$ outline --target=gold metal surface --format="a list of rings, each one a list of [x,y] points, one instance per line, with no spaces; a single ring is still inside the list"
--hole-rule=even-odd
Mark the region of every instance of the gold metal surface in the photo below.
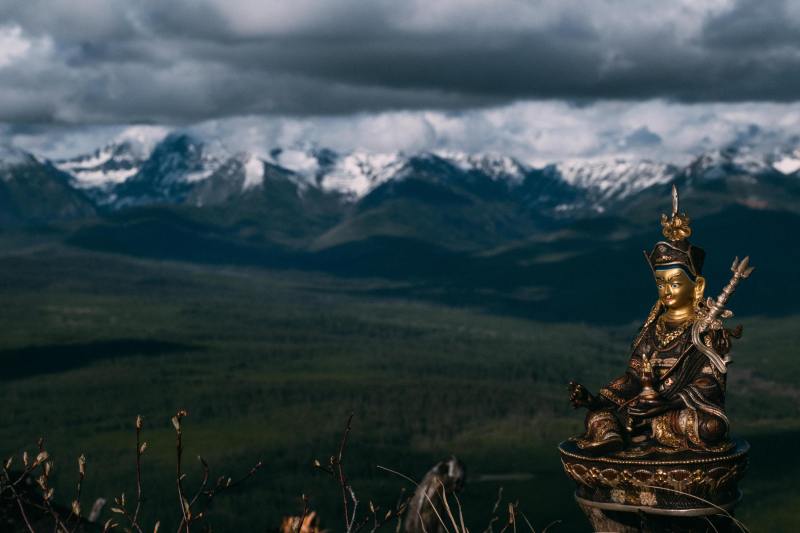
[[[687,239],[692,233],[690,226],[690,218],[684,213],[679,213],[679,202],[677,189],[673,184],[672,191],[672,213],[670,217],[666,215],[661,214],[662,233],[670,242],[676,242]]]

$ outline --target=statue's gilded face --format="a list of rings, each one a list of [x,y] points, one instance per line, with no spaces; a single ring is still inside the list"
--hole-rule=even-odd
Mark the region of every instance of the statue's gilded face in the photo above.
[[[671,268],[673,269],[655,271],[655,279],[660,301],[668,310],[679,310],[693,307],[695,295],[695,285],[687,275],[682,268]]]

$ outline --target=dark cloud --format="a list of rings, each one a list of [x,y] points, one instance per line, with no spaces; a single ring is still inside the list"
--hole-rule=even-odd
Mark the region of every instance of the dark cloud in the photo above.
[[[768,54],[777,49],[797,50],[800,39],[800,21],[795,13],[791,12],[786,0],[774,0],[762,2],[752,2],[740,0],[733,8],[705,22],[702,34],[704,44],[721,51],[728,50],[734,52],[749,48],[755,50],[756,54]]]
[[[415,0],[322,2],[317,0],[246,2],[239,0],[114,1],[94,0],[33,0],[0,5],[0,38],[15,39],[21,53],[0,55],[0,122],[112,123],[147,121],[181,123],[246,114],[317,115],[404,109],[465,109],[531,99],[590,101],[606,99],[639,100],[658,98],[685,102],[796,101],[800,92],[800,10],[785,2],[740,2],[720,7],[718,2],[667,2],[657,5],[634,0],[585,2],[570,1],[424,2]]]

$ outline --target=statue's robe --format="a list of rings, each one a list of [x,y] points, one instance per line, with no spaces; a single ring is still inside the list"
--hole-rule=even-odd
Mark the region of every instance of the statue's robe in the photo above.
[[[625,373],[600,390],[598,400],[599,408],[590,411],[586,418],[587,432],[583,440],[584,446],[626,433],[625,427],[631,419],[627,411],[635,405],[635,399],[642,390],[643,356],[650,360],[654,377],[654,387],[661,398],[671,404],[671,409],[648,420],[652,438],[661,447],[671,450],[697,449],[702,450],[719,450],[727,443],[729,423],[724,411],[724,402],[726,381],[725,374],[720,373],[707,357],[694,346],[691,339],[691,326],[687,327],[678,337],[662,346],[656,335],[656,321],[652,320],[642,329],[633,344],[631,356]],[[708,331],[700,336],[703,342],[722,356],[730,352],[730,332],[725,329]]]

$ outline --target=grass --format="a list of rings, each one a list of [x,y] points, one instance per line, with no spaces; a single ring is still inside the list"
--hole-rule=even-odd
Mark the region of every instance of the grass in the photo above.
[[[564,384],[573,377],[594,390],[625,369],[628,344],[638,324],[609,327],[577,323],[544,323],[402,299],[360,296],[391,284],[378,279],[345,280],[312,274],[138,260],[84,252],[48,243],[0,257],[0,344],[2,425],[0,429],[0,457],[19,452],[43,434],[56,461],[56,498],[70,500],[75,457],[85,452],[88,462],[83,501],[134,492],[133,420],[138,413],[145,417],[144,438],[151,443],[144,458],[145,523],[161,519],[163,531],[174,527],[179,513],[173,490],[174,433],[168,418],[181,406],[190,410],[183,428],[188,486],[199,481],[198,453],[211,464],[212,476],[244,474],[257,459],[265,461],[263,472],[233,494],[216,499],[210,520],[218,532],[276,528],[282,516],[302,511],[301,494],[307,494],[327,529],[341,528],[338,488],[311,466],[314,459],[324,461],[335,452],[347,414],[356,413],[345,463],[353,486],[362,500],[393,506],[403,482],[375,467],[379,464],[419,479],[438,460],[453,453],[466,463],[470,478],[461,499],[469,528],[478,532],[487,525],[500,484],[538,530],[556,519],[564,521],[550,531],[585,530],[554,447],[561,439],[580,431],[582,416],[568,408]],[[744,482],[745,499],[736,514],[754,531],[788,531],[800,526],[795,510],[800,503],[800,465],[793,452],[800,433],[795,347],[800,339],[797,316],[778,318],[744,317],[745,337],[737,344],[728,404],[735,431],[753,443],[752,466]],[[14,374],[24,358],[26,374]],[[643,318],[651,302],[642,299]]]

